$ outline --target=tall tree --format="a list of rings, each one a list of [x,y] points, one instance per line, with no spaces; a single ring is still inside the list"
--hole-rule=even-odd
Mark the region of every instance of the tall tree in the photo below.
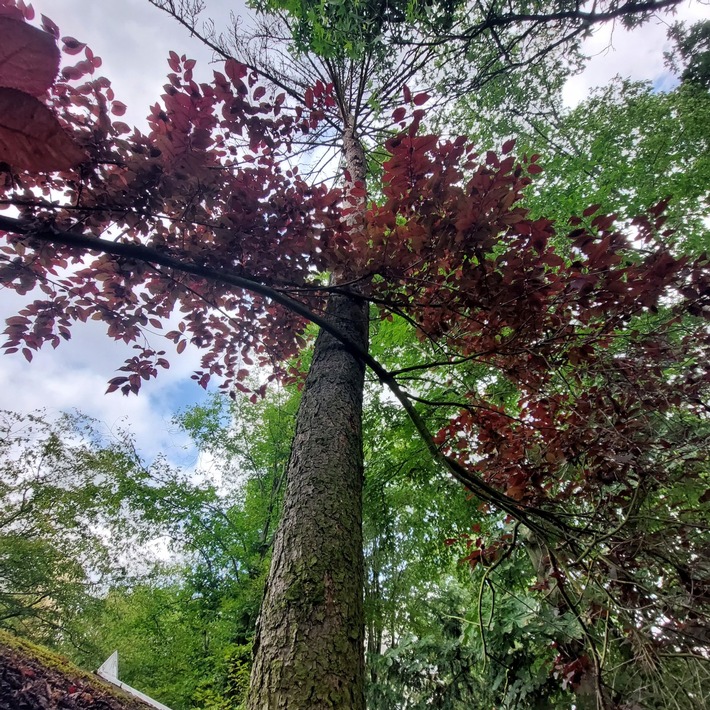
[[[229,58],[212,83],[196,84],[191,60],[173,53],[167,94],[152,110],[148,136],[110,118],[123,112],[105,80],[91,78],[97,59],[71,38],[64,38],[64,52],[85,54],[50,90],[50,104],[87,159],[74,171],[72,159],[53,174],[12,171],[5,198],[23,214],[0,219],[7,241],[3,281],[24,293],[37,284],[45,293],[10,320],[7,345],[31,358],[33,349],[68,336],[72,320],[105,319],[110,336],[137,343],[137,352],[108,389],[132,392],[168,364],[163,354],[147,344],[147,327],[158,328],[178,306],[184,321],[168,335],[182,351],[188,339],[206,350],[197,380],[204,386],[212,375],[242,383],[254,355],[271,368],[299,350],[306,319],[321,327],[297,420],[282,521],[263,608],[250,707],[363,707],[362,545],[360,541],[362,380],[366,364],[397,398],[438,464],[487,502],[521,522],[549,555],[550,571],[563,596],[576,575],[562,573],[562,563],[586,564],[588,575],[603,575],[608,555],[589,556],[610,539],[601,530],[611,517],[620,532],[656,470],[651,459],[632,466],[623,451],[648,449],[649,426],[635,427],[634,412],[651,397],[654,408],[696,407],[705,385],[702,377],[671,382],[667,369],[682,361],[702,369],[705,342],[693,318],[705,313],[706,263],[674,259],[652,235],[663,226],[659,211],[637,221],[635,238],[653,245],[644,253],[613,227],[613,219],[584,212],[568,242],[573,259],[554,253],[550,222],[530,219],[518,203],[532,175],[541,172],[536,156],[517,162],[506,143],[502,159],[490,152],[482,161],[465,139],[443,140],[418,133],[428,94],[404,92],[404,105],[395,107],[402,79],[415,76],[419,68],[407,60],[405,74],[395,74],[379,105],[402,130],[387,141],[380,205],[367,201],[363,114],[380,120],[366,89],[371,59],[381,55],[374,42],[356,60],[348,53],[328,71],[331,56],[320,57],[328,81],[297,74],[302,93],[266,70],[267,86],[252,67]],[[436,48],[485,40],[497,59],[519,66],[548,54],[561,40],[581,36],[590,22],[665,6],[661,3],[609,5],[596,15],[566,11],[528,16],[507,12],[432,41],[414,38],[414,46]],[[288,161],[300,136],[327,126],[342,144],[346,177],[343,189],[306,181]],[[423,341],[417,363],[387,368],[367,353],[368,304],[375,304],[382,316],[406,319]],[[480,383],[514,386],[518,398],[504,408]],[[625,325],[646,308],[661,311],[658,321],[634,330]],[[437,400],[427,396],[425,371],[448,384]],[[564,505],[573,493],[591,506],[570,519]],[[2,0],[12,22],[21,23],[25,6]],[[604,699],[599,659],[590,643],[598,697]],[[520,27],[524,28],[502,44],[498,30]],[[122,230],[118,239],[100,237],[108,227]],[[531,45],[526,22],[541,30]],[[493,62],[487,75],[505,70]],[[440,431],[432,438],[426,419]],[[566,32],[548,34],[560,22]]]

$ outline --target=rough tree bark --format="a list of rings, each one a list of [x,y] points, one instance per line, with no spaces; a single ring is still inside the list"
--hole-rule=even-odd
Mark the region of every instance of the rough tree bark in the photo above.
[[[287,474],[282,519],[274,541],[274,551],[256,631],[254,658],[247,707],[252,710],[344,708],[365,710],[364,612],[363,607],[364,563],[362,532],[363,455],[362,450],[362,400],[366,365],[336,338],[322,330],[317,338],[296,421],[296,427]],[[325,316],[361,353],[368,350],[369,314],[367,302],[354,296],[334,293],[329,298]],[[346,192],[356,184],[365,185],[366,170],[365,153],[355,130],[353,116],[347,116],[342,136]],[[360,228],[366,200],[357,198],[347,223],[351,231]]]
[[[361,419],[364,365],[332,336],[322,331],[318,336],[297,419],[296,431],[292,448],[282,520],[274,544],[273,558],[258,625],[249,703],[250,710],[343,708],[364,709],[362,493],[363,473]],[[366,351],[368,315],[365,302],[335,294],[330,300],[326,316],[349,337],[352,342]]]
[[[362,405],[365,365],[331,334],[321,331],[316,341],[311,365],[304,387],[288,469],[282,519],[275,538],[273,556],[256,632],[254,658],[248,703],[249,710],[364,709],[364,615],[363,606],[364,560],[362,533],[363,452],[362,441]],[[368,350],[369,315],[366,300],[335,293],[329,299],[326,316],[362,353]],[[343,133],[343,152],[346,170],[346,191],[356,183],[365,184],[365,156],[350,116]],[[349,217],[349,229],[358,229],[359,218],[357,212]],[[360,208],[366,203],[359,197]]]

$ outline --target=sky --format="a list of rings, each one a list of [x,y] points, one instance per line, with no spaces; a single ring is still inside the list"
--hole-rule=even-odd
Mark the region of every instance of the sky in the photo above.
[[[144,386],[138,396],[125,397],[119,393],[104,395],[107,380],[115,376],[124,359],[132,354],[130,348],[109,340],[100,324],[94,322],[74,328],[71,341],[52,351],[50,347],[36,354],[30,364],[19,354],[0,357],[0,408],[28,412],[42,407],[51,414],[76,409],[97,419],[107,433],[127,423],[134,433],[140,450],[149,458],[162,451],[175,463],[191,465],[197,455],[170,422],[176,410],[204,400],[205,394],[189,377],[198,366],[200,354],[188,348],[181,356],[169,357],[172,367]],[[166,59],[170,49],[198,60],[197,78],[210,76],[211,52],[202,46],[188,31],[144,0],[32,0],[35,10],[50,17],[63,33],[86,43],[104,60],[100,72],[111,80],[117,98],[129,105],[125,121],[141,127],[148,108],[160,96],[168,69]],[[619,26],[601,29],[584,46],[591,59],[586,70],[568,82],[563,95],[568,106],[577,104],[595,87],[605,84],[616,75],[652,81],[656,87],[666,88],[673,81],[663,63],[663,52],[667,47],[667,18],[654,20],[629,34]],[[26,300],[4,289],[0,293],[0,318],[14,315]],[[697,2],[687,2],[676,16],[691,22],[709,17],[708,8]],[[239,14],[240,3],[213,0],[207,4],[218,22],[228,19],[230,7]],[[173,345],[158,338],[153,345],[172,354]]]

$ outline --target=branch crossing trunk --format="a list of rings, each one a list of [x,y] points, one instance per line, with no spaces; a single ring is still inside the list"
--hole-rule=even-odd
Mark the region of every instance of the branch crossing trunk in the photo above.
[[[354,710],[364,709],[362,489],[363,482],[362,427],[361,423],[364,364],[328,333],[320,331],[299,411],[289,467],[282,522],[275,539],[273,558],[257,631],[248,710],[346,708]],[[365,302],[341,295],[331,296],[326,317],[348,334],[352,342],[367,350],[368,311]]]
[[[298,414],[288,469],[282,520],[275,538],[272,562],[257,626],[248,710],[321,710],[332,709],[364,710],[364,613],[363,608],[364,560],[362,529],[363,458],[362,409],[365,363],[331,334],[322,329],[317,339]],[[337,327],[360,352],[368,351],[369,312],[367,302],[351,295],[331,294],[326,311],[326,321]],[[346,192],[356,185],[364,187],[366,175],[365,155],[351,116],[346,120],[342,137],[346,176]],[[366,202],[363,198],[350,199],[355,209],[346,220],[349,230],[358,229]]]

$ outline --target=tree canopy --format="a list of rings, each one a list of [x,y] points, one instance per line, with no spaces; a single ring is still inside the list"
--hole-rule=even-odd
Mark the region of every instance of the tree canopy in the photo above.
[[[361,412],[365,367],[391,393],[405,450],[414,438],[430,458],[433,478],[445,472],[468,490],[496,522],[451,536],[472,570],[483,569],[476,615],[484,657],[510,642],[525,661],[525,642],[488,631],[483,614],[494,571],[500,568],[507,593],[518,583],[538,593],[552,615],[575,627],[566,640],[554,639],[556,677],[607,708],[639,690],[609,668],[611,638],[619,658],[702,658],[707,626],[704,523],[707,510],[708,256],[700,247],[687,251],[667,222],[668,198],[624,215],[605,214],[597,203],[562,212],[529,209],[536,179],[546,188],[542,158],[505,139],[498,150],[481,150],[466,137],[437,136],[422,129],[430,99],[446,95],[448,83],[410,63],[378,94],[365,83],[374,40],[367,32],[333,65],[317,43],[342,27],[313,23],[308,3],[284,8],[308,23],[296,43],[314,44],[319,63],[287,84],[267,63],[263,77],[252,63],[229,58],[208,84],[193,80],[194,61],[172,52],[166,92],[152,108],[146,135],[118,120],[125,110],[106,79],[94,75],[101,61],[75,38],[62,38],[62,56],[71,58],[56,80],[58,29],[45,17],[42,30],[27,24],[33,13],[23,3],[1,0],[0,33],[23,39],[0,63],[0,82],[6,105],[0,136],[6,170],[2,203],[15,211],[2,217],[2,283],[33,299],[8,322],[6,351],[31,355],[47,342],[56,347],[78,321],[102,320],[110,337],[134,344],[136,351],[107,388],[133,394],[169,364],[166,352],[153,344],[160,329],[181,353],[188,341],[204,350],[201,369],[192,377],[204,387],[213,377],[258,401],[271,381],[299,379],[298,359],[312,338],[309,322],[320,327],[297,419],[282,516],[257,634],[250,707],[285,707],[290,703],[362,707],[365,627],[360,505],[363,481]],[[590,22],[657,9],[667,3],[608,3],[595,14],[549,8],[522,14],[493,6],[484,21],[446,5],[456,20],[441,22],[407,8],[415,28],[396,47],[465,55],[478,41],[500,45],[464,89],[470,91],[501,72],[529,66],[585,32]],[[342,144],[345,181],[318,181],[298,168],[299,145],[313,133]],[[381,168],[369,172],[365,140],[377,141]],[[412,90],[401,80],[431,76],[431,89]],[[191,3],[157,3],[183,20]],[[249,378],[254,364],[262,370],[258,383]],[[452,580],[448,587],[451,605],[459,590]],[[356,119],[361,108],[374,124]],[[205,38],[224,55],[226,46]]]

